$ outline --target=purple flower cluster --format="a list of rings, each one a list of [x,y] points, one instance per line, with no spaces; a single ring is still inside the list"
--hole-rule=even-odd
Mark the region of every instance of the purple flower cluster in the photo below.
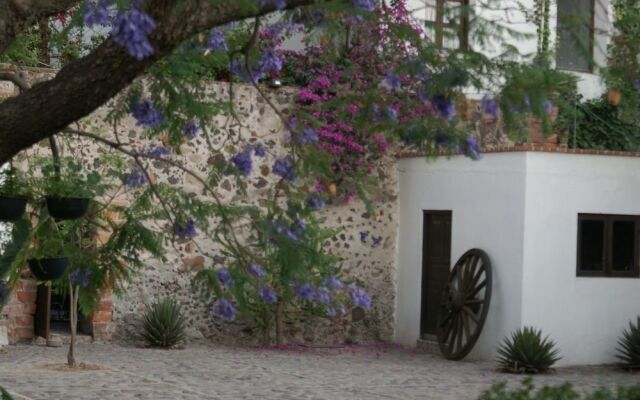
[[[353,0],[353,4],[355,8],[364,10],[369,12],[374,11],[375,7],[375,0]]]
[[[351,295],[352,302],[353,302],[355,306],[363,308],[369,308],[371,304],[371,299],[367,293],[361,288],[355,286],[351,288],[350,296]]]
[[[162,156],[170,154],[171,150],[167,147],[161,146],[152,146],[147,149],[146,149],[141,153],[147,156],[158,158]]]
[[[360,240],[362,243],[366,243],[369,232],[367,231],[361,231],[360,234]]]
[[[2,279],[0,279],[0,305],[4,304],[10,292],[10,289],[6,281]]]
[[[543,107],[546,114],[549,115],[552,113],[553,109],[553,103],[549,100],[548,99],[543,102]]]
[[[277,72],[281,71],[283,66],[283,62],[277,54],[272,49],[268,49],[264,54],[260,61],[258,68],[263,74],[267,72]]]
[[[260,157],[264,157],[266,156],[266,152],[264,147],[262,144],[258,143],[257,145],[253,146],[254,154],[255,156]]]
[[[306,202],[308,207],[315,210],[323,208],[326,204],[324,200],[318,195],[316,194],[312,194],[307,197]]]
[[[207,48],[210,50],[215,52],[228,51],[228,46],[225,37],[224,32],[219,29],[215,28],[210,31],[209,40]]]
[[[131,113],[136,120],[138,126],[141,126],[150,128],[155,127],[159,125],[163,122],[164,118],[163,113],[155,108],[151,99],[145,99],[139,101],[135,103],[131,106]]]
[[[292,182],[296,179],[293,160],[289,156],[284,158],[280,158],[276,160],[272,168],[272,172],[277,175],[280,176],[287,181]]]
[[[382,236],[380,236],[376,237],[372,235],[372,248],[376,248],[377,247],[381,244],[382,238]]]
[[[297,136],[297,140],[300,144],[305,145],[306,145],[313,142],[317,142],[319,138],[318,137],[317,133],[312,129],[308,127],[304,129],[302,134]]]
[[[135,188],[145,185],[147,182],[147,178],[143,171],[139,168],[133,168],[130,172],[124,175],[124,184],[130,187]]]
[[[242,175],[247,176],[251,174],[252,170],[252,165],[251,148],[247,147],[242,151],[232,156],[230,160],[233,165],[237,168]]]
[[[232,302],[224,298],[221,298],[213,304],[212,311],[214,317],[221,318],[228,321],[233,321],[236,317],[236,309]]]
[[[261,7],[265,7],[269,4],[274,4],[276,9],[281,10],[285,9],[287,5],[286,0],[258,0],[258,2]]]
[[[223,268],[219,270],[218,269],[217,276],[218,280],[219,280],[222,285],[222,286],[227,288],[233,285],[235,282],[230,272],[227,268]]]
[[[328,288],[324,287],[320,287],[315,290],[313,300],[316,302],[320,304],[324,304],[326,305],[331,303],[332,299],[332,298],[331,294]]]
[[[87,27],[91,27],[97,25],[105,25],[109,24],[109,13],[108,8],[110,5],[110,0],[99,0],[96,2],[86,3],[83,16],[83,22]]]
[[[385,78],[384,83],[394,90],[400,89],[401,85],[402,85],[401,80],[397,74],[396,75],[393,71],[389,71],[391,72],[388,72]]]
[[[149,40],[148,35],[155,29],[156,25],[153,19],[147,14],[137,9],[133,8],[128,10],[120,11],[117,15],[113,23],[111,34],[117,44],[126,48],[127,52],[133,57],[139,61],[152,55],[155,52]]]
[[[196,226],[195,222],[191,218],[185,223],[176,223],[175,228],[174,226],[174,231],[177,237],[181,240],[191,240],[197,235]]]
[[[252,69],[250,72],[247,68],[244,60],[239,58],[235,58],[231,60],[229,67],[230,72],[239,79],[245,82],[252,83],[257,82],[264,77],[264,73],[257,69]]]
[[[83,271],[77,268],[69,273],[69,279],[71,284],[84,288],[88,287],[91,281],[92,271],[88,269]]]
[[[330,317],[334,317],[338,315],[342,315],[346,314],[346,309],[344,305],[345,304],[340,303],[333,307],[327,307],[327,315]]]
[[[337,289],[341,289],[344,285],[342,281],[335,276],[329,276],[324,279],[324,284],[330,288],[335,290]]]
[[[185,137],[189,139],[192,139],[196,137],[198,132],[199,128],[196,122],[194,121],[188,121],[184,126],[181,133]]]
[[[247,268],[248,273],[254,277],[258,279],[260,279],[266,276],[266,273],[261,266],[255,263],[250,263]]]
[[[296,284],[294,287],[294,292],[296,296],[303,300],[308,301],[313,301],[315,297],[315,287],[309,284]]]
[[[496,118],[498,114],[498,106],[495,100],[490,98],[489,97],[485,95],[482,99],[480,104],[482,112],[485,114],[490,115]]]
[[[258,291],[258,296],[261,301],[267,304],[273,304],[277,302],[277,295],[274,289],[270,286],[261,286]]]
[[[463,147],[465,155],[475,160],[480,159],[481,157],[481,151],[480,146],[476,138],[470,135],[465,139],[463,143]]]
[[[455,102],[451,99],[446,96],[442,95],[436,95],[431,98],[431,103],[435,109],[444,119],[449,120],[454,116],[456,110],[455,107]]]

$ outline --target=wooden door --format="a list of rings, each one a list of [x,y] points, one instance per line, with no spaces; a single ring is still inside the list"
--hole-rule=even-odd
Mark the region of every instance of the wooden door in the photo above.
[[[423,244],[422,267],[421,324],[421,335],[436,335],[438,311],[443,294],[446,287],[450,269],[451,243],[451,222],[452,216],[451,211],[423,211]]]
[[[48,339],[50,331],[50,319],[51,297],[51,287],[41,283],[37,288],[36,311],[34,322],[34,332],[36,337],[39,336]]]

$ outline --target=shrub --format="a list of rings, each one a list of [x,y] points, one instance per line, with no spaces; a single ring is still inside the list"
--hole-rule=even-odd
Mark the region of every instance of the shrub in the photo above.
[[[523,383],[522,387],[512,390],[507,390],[505,383],[494,384],[492,388],[484,392],[479,398],[479,400],[538,400],[542,399],[585,400],[635,400],[640,399],[640,386],[619,387],[616,393],[606,389],[599,389],[594,392],[585,394],[581,396],[567,383],[557,386],[545,386],[535,392],[531,379],[526,379]]]
[[[6,390],[1,387],[0,388],[0,400],[13,400],[13,398]]]
[[[628,368],[635,369],[640,369],[640,315],[637,318],[637,322],[634,326],[633,322],[629,322],[629,330],[625,329],[621,337],[618,342],[619,346],[617,350],[618,351],[617,358],[620,359],[623,365]]]
[[[497,360],[502,370],[506,372],[521,373],[541,373],[546,371],[556,362],[560,359],[559,352],[555,347],[555,343],[548,337],[542,338],[542,332],[532,327],[525,327],[515,331],[510,338],[506,337],[501,345],[498,349],[498,356]]]
[[[149,346],[168,348],[176,345],[185,339],[185,321],[179,304],[170,298],[166,298],[160,302],[157,302],[148,308],[144,320],[144,327],[143,337]]]

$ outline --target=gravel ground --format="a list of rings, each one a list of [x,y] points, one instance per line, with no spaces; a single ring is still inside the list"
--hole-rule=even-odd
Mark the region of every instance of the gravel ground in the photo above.
[[[80,344],[77,350],[78,361],[101,366],[99,370],[69,371],[51,365],[66,362],[66,348],[51,348],[29,345],[9,346],[0,351],[0,383],[19,399],[173,399],[272,399],[276,400],[299,399],[365,399],[369,400],[388,399],[408,400],[415,399],[475,399],[494,382],[505,381],[510,385],[517,385],[524,377],[498,373],[494,364],[483,362],[454,362],[400,348],[360,347],[337,349],[311,349],[277,350],[207,346],[199,345],[180,350],[145,349],[114,344]],[[582,390],[640,383],[640,376],[607,367],[558,368],[554,373],[533,377],[536,385],[570,382]]]

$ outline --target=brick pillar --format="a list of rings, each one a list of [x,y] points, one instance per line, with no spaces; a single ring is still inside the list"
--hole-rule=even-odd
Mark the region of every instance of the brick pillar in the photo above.
[[[95,311],[91,317],[93,335],[93,339],[97,339],[107,341],[111,339],[113,334],[113,329],[114,329],[112,321],[113,314],[112,309],[113,304],[112,301],[112,291],[109,289],[100,294],[99,305],[97,311]]]
[[[4,307],[2,311],[3,316],[0,319],[0,324],[7,327],[9,340],[11,344],[22,341],[34,338],[34,316],[36,312],[36,303],[37,291],[36,280],[32,279],[19,279],[15,286],[8,302]]]

